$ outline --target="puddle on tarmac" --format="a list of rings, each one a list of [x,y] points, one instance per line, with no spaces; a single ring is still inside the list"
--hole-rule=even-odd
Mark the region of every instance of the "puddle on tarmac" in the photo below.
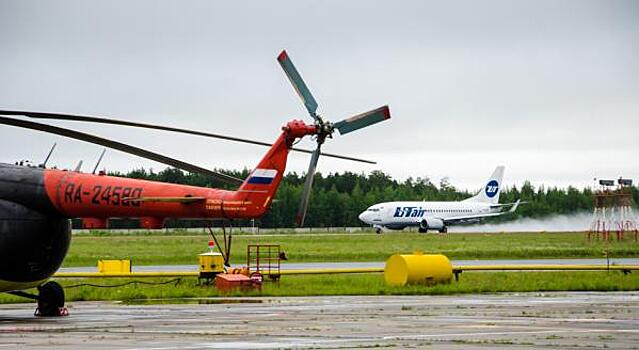
[[[122,304],[127,305],[146,305],[169,304],[242,304],[261,303],[264,301],[260,299],[251,299],[243,298],[245,299],[225,298],[168,298],[164,299],[137,299],[131,300],[121,301]]]

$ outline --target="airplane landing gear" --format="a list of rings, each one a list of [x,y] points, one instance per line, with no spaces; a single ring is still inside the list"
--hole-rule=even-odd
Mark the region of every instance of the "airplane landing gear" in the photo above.
[[[439,233],[447,233],[447,228],[445,225],[443,228],[439,230]]]
[[[6,293],[35,300],[36,300],[38,304],[34,314],[36,316],[50,317],[55,316],[68,316],[68,311],[64,306],[65,298],[64,291],[61,285],[54,281],[50,281],[36,288],[40,294],[36,295],[22,291],[10,291]]]
[[[65,296],[64,291],[61,285],[54,281],[50,281],[38,287],[39,294],[37,299],[38,303],[38,307],[35,315],[48,317],[53,316],[64,316],[68,315],[68,310],[64,308]]]
[[[374,231],[378,234],[381,234],[382,232],[381,228],[378,228]]]
[[[420,227],[418,229],[419,234],[420,233],[427,233],[428,230],[424,228]]]

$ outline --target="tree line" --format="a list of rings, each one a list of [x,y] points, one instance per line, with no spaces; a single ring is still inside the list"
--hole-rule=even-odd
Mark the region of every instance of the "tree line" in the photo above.
[[[368,207],[379,202],[396,201],[451,201],[464,199],[475,194],[464,190],[457,190],[445,177],[436,185],[427,177],[409,178],[403,181],[398,181],[378,169],[368,174],[359,174],[351,172],[325,174],[315,173],[312,193],[304,226],[317,227],[354,227],[363,225],[357,218],[360,213]],[[536,187],[527,181],[521,187],[511,186],[501,189],[500,203],[510,203],[520,199],[528,203],[520,206],[514,213],[490,219],[494,222],[529,217],[541,217],[556,214],[567,214],[593,210],[593,194],[590,188],[579,189],[571,186],[567,188],[547,187]],[[278,190],[271,208],[265,216],[254,223],[265,228],[294,227],[296,214],[304,183],[304,176],[293,172],[286,174]],[[197,186],[233,189],[226,184],[202,174],[186,173],[176,168],[168,168],[157,173],[152,170],[138,169],[125,173],[111,173],[110,175]],[[250,172],[247,168],[241,171],[216,169],[216,171],[240,178],[246,178]],[[639,188],[630,187],[634,203],[639,202]],[[191,226],[184,221],[173,220],[169,226]],[[246,222],[238,222],[237,225],[250,225]]]

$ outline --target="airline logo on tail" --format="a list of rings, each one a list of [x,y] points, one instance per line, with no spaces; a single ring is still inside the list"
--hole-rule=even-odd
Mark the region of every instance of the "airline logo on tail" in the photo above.
[[[494,180],[490,180],[486,186],[485,191],[486,196],[490,198],[494,197],[498,192],[499,190],[499,185],[498,181]]]
[[[251,175],[248,181],[249,184],[270,185],[273,181],[277,174],[277,170],[273,169],[255,169]]]

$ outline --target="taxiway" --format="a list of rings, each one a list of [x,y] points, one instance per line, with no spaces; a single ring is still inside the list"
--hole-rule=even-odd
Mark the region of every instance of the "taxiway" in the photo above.
[[[597,348],[636,349],[639,344],[639,292],[599,293],[570,292],[448,296],[357,296],[191,300],[189,304],[128,305],[108,302],[70,302],[70,316],[61,318],[37,318],[32,316],[33,303],[0,305],[0,348],[62,349],[150,349],[161,350],[184,349],[260,349],[283,348],[431,347],[444,349],[503,348],[557,348],[588,349]]]

